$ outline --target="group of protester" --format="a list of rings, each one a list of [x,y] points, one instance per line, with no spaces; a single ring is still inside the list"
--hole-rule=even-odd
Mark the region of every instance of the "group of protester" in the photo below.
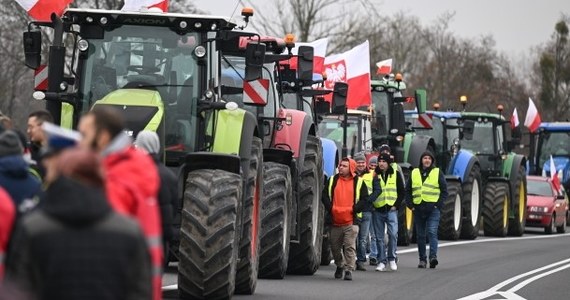
[[[367,249],[371,249],[368,258],[370,265],[376,266],[376,271],[383,272],[389,270],[397,271],[398,212],[403,203],[413,211],[419,257],[418,268],[426,268],[429,263],[429,268],[434,268],[439,264],[437,256],[438,240],[437,234],[440,216],[440,209],[447,198],[447,188],[444,175],[435,165],[435,156],[428,150],[421,155],[419,167],[413,169],[406,183],[400,167],[395,162],[389,146],[384,144],[378,148],[379,155],[367,159],[364,153],[359,153],[350,158],[343,158],[338,165],[338,173],[330,178],[325,186],[322,199],[326,210],[330,213],[332,222],[330,233],[331,248],[336,266],[334,277],[338,279],[352,280],[353,270],[366,271]],[[426,234],[429,241],[429,258],[426,254]],[[385,232],[389,241],[385,244]]]
[[[0,299],[149,299],[157,300],[162,298],[161,281],[163,265],[173,233],[172,220],[179,201],[176,176],[159,161],[160,143],[156,132],[141,131],[134,142],[125,132],[125,122],[120,112],[111,107],[96,107],[79,120],[78,132],[56,126],[49,112],[43,110],[29,114],[27,136],[13,129],[10,122],[0,120],[0,223],[0,278],[4,277],[0,292]]]

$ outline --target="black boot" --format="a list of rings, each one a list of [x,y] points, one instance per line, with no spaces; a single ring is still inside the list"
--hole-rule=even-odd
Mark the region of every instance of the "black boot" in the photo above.
[[[437,258],[433,257],[434,258],[430,258],[430,265],[429,267],[433,269],[436,268],[437,264],[438,266],[438,262]]]
[[[352,279],[352,275],[351,271],[345,271],[344,280],[346,280],[351,281]]]
[[[338,279],[342,278],[343,269],[339,267],[337,267],[334,275],[335,278]]]

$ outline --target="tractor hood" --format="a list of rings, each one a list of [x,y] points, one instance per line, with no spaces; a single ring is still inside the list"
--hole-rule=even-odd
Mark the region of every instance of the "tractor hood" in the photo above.
[[[570,156],[554,156],[553,159],[556,170],[558,173],[561,169],[563,173],[563,175],[562,182],[566,182],[570,180]],[[548,158],[543,165],[543,169],[546,174],[550,174],[550,161]]]

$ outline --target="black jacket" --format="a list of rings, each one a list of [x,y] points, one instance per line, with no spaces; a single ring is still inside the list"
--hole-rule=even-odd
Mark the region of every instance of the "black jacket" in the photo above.
[[[144,236],[137,223],[131,219],[113,212],[102,189],[88,187],[74,180],[61,177],[51,184],[44,195],[41,207],[22,218],[15,231],[10,247],[6,268],[6,280],[14,283],[25,292],[34,293],[33,297],[39,299],[151,299],[151,274],[150,257]]]
[[[158,194],[158,200],[160,208],[162,225],[163,239],[164,242],[170,242],[174,234],[173,221],[175,211],[180,211],[181,209],[180,200],[178,196],[178,180],[173,171],[161,163],[157,155],[151,155],[157,166],[160,180],[160,184]]]
[[[396,201],[393,206],[387,205],[376,209],[377,211],[386,212],[390,211],[391,208],[394,207],[398,210],[405,199],[405,191],[406,191],[404,182],[403,177],[399,170],[396,170],[396,174],[397,176],[396,180],[397,190],[397,197]],[[376,167],[375,171],[378,176],[382,176],[382,179],[386,182],[388,174],[392,174],[394,171],[393,167],[389,164],[386,172],[382,172],[379,167]],[[372,202],[373,202],[377,199],[375,198]]]
[[[412,177],[409,178],[408,183],[406,187],[406,203],[409,208],[414,208],[427,211],[431,211],[434,207],[441,208],[446,200],[448,195],[447,188],[447,184],[445,178],[444,172],[440,169],[438,181],[440,192],[438,201],[434,203],[424,202],[423,201],[418,205],[413,204],[412,189]],[[422,176],[422,183],[426,179],[430,172],[434,167],[433,165],[426,169],[420,167],[420,172]]]
[[[357,217],[356,214],[363,211],[369,203],[368,202],[368,189],[365,183],[363,183],[360,190],[360,197],[358,201],[355,200],[353,206],[353,224],[358,225],[360,221]],[[339,174],[333,175],[333,181],[332,185],[331,196],[329,197],[328,191],[329,185],[328,180],[323,189],[321,200],[327,212],[331,214],[334,198],[334,191],[339,178]],[[355,176],[353,179],[354,187],[354,197],[356,200],[356,190],[357,184],[359,177]]]

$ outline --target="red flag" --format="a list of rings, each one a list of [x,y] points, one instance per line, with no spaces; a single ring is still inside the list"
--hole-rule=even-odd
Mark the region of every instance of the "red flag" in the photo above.
[[[154,8],[158,8],[164,12],[168,12],[168,0],[125,0],[123,8],[120,10],[125,11],[140,11],[142,7],[143,8],[149,8],[147,9]]]
[[[560,192],[561,186],[560,180],[557,173],[556,168],[552,155],[550,155],[550,177],[553,184],[555,188],[558,192]]]
[[[511,129],[513,129],[519,126],[520,122],[519,121],[517,109],[515,108],[513,112],[512,116],[510,120],[511,125]]]
[[[364,43],[344,53],[325,57],[325,72],[327,76],[325,83],[325,88],[333,90],[335,82],[343,82],[348,83],[347,108],[351,109],[355,109],[362,106],[368,106],[371,104],[370,73],[369,42],[365,41]],[[324,98],[331,102],[332,96],[328,95]]]
[[[378,67],[376,74],[382,74],[380,75],[390,74],[392,70],[392,65],[393,59],[388,59],[376,63],[377,69]]]
[[[537,109],[532,99],[529,96],[529,105],[525,119],[524,125],[529,128],[530,132],[534,132],[539,128],[541,121],[541,119]]]
[[[33,19],[39,21],[50,21],[51,13],[55,13],[59,16],[61,16],[66,8],[73,0],[15,0],[19,5],[24,8]]]
[[[320,74],[324,73],[324,62],[326,54],[328,43],[328,38],[324,38],[312,42],[306,43],[295,43],[295,47],[291,50],[293,55],[297,55],[298,48],[301,46],[312,46],[314,49],[313,73]],[[291,58],[289,63],[291,69],[296,69],[297,65],[297,57]]]

